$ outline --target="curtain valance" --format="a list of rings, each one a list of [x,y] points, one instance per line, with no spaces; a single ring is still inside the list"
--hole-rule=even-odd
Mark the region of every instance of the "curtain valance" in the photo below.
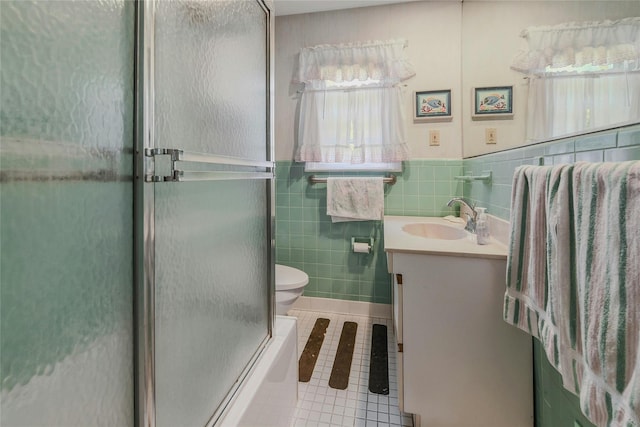
[[[391,86],[415,75],[414,69],[404,55],[405,39],[362,42],[334,45],[321,45],[302,49],[299,58],[298,81],[305,84],[307,89],[341,89],[352,86],[372,86],[376,87]]]
[[[520,35],[527,43],[527,48],[520,51],[516,56],[511,66],[514,70],[529,74],[535,74],[548,72],[549,68],[558,69],[569,67],[566,71],[571,71],[572,67],[586,67],[586,71],[605,72],[612,70],[640,70],[640,17],[632,17],[614,21],[585,22],[579,23],[568,23],[552,26],[526,28]]]

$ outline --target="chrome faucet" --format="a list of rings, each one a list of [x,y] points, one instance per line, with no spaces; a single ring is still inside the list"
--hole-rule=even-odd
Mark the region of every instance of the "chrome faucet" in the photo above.
[[[466,206],[471,213],[472,214],[466,213],[467,217],[467,221],[464,229],[472,233],[476,233],[476,226],[477,212],[475,209],[475,203],[470,202],[466,199],[462,197],[453,197],[447,204],[448,207],[450,207],[455,203],[459,203]]]

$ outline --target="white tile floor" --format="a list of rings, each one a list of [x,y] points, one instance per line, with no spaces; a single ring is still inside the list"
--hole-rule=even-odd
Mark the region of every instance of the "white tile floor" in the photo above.
[[[306,427],[325,426],[413,426],[412,417],[399,412],[398,404],[395,351],[396,346],[392,323],[390,319],[295,310],[291,310],[288,315],[298,317],[298,359],[303,351],[316,319],[322,317],[330,320],[322,347],[319,354],[311,380],[306,383],[299,382],[298,402],[293,425]],[[389,395],[372,394],[368,389],[369,366],[372,324],[387,325],[389,374]],[[328,384],[344,321],[356,322],[358,326],[349,382],[346,390],[331,389]]]

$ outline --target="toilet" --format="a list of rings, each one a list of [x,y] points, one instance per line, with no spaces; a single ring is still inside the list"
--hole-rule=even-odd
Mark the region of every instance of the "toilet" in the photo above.
[[[298,269],[283,265],[275,264],[276,300],[276,315],[286,315],[288,311],[292,308],[293,304],[303,292],[304,288],[308,283],[309,279],[308,275],[304,272]]]

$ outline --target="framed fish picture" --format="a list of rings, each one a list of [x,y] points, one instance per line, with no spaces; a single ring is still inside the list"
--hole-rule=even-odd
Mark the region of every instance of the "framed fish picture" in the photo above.
[[[499,86],[497,87],[485,87],[473,89],[473,109],[472,118],[476,120],[485,118],[490,119],[509,119],[513,117],[513,86]]]
[[[452,121],[451,106],[451,89],[446,90],[428,91],[418,91],[414,92],[415,103],[414,110],[414,122],[433,121],[433,122],[442,121]]]

